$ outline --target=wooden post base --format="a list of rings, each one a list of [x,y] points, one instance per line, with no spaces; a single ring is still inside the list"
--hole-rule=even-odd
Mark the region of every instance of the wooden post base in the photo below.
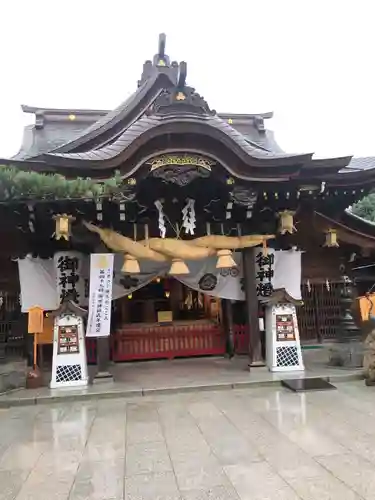
[[[265,361],[261,360],[255,361],[256,360],[249,362],[248,367],[249,365],[249,369],[254,368],[256,368],[265,367],[266,365]]]
[[[110,337],[102,337],[97,339],[97,372],[93,380],[93,384],[104,382],[109,382],[113,381],[113,376],[109,370],[110,362]]]

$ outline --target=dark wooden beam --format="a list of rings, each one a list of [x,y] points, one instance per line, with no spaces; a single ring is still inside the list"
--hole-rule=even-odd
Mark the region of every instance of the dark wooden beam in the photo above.
[[[222,304],[223,324],[225,332],[226,338],[226,343],[227,353],[230,358],[232,358],[235,352],[234,339],[234,330],[233,315],[232,304],[230,300],[226,299],[222,299],[221,304]]]

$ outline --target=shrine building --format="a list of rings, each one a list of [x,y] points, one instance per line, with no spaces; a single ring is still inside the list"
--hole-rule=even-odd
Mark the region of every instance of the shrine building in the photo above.
[[[24,112],[35,116],[34,124],[25,128],[22,146],[13,158],[0,160],[0,209],[1,265],[0,358],[8,360],[27,352],[24,314],[32,306],[41,305],[48,316],[67,297],[89,310],[90,254],[115,253],[109,338],[87,338],[88,360],[95,364],[98,352],[105,370],[110,356],[115,362],[208,355],[249,355],[250,366],[263,361],[266,347],[262,332],[264,305],[276,292],[283,293],[296,304],[302,344],[338,340],[342,280],[354,264],[371,258],[375,248],[375,228],[346,209],[369,193],[375,184],[375,158],[315,158],[313,153],[295,154],[283,151],[266,125],[273,113],[240,114],[216,112],[188,82],[188,64],[171,60],[166,52],[166,35],[160,35],[155,57],[145,62],[133,94],[112,111],[50,108],[22,106]],[[47,320],[40,348],[46,352],[52,339]]]

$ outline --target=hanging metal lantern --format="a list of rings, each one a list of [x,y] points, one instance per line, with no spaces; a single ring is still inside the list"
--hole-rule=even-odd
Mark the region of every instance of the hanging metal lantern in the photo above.
[[[295,212],[294,212],[286,210],[285,211],[279,212],[279,233],[283,235],[287,233],[292,234],[297,231],[294,225],[294,216]]]
[[[71,223],[77,219],[73,216],[65,214],[58,214],[52,217],[55,221],[56,226],[54,235],[56,240],[64,239],[67,241],[69,241],[71,234]]]
[[[325,242],[323,246],[326,247],[332,248],[333,247],[339,247],[339,244],[337,240],[337,231],[334,229],[330,229],[326,232],[325,237]]]

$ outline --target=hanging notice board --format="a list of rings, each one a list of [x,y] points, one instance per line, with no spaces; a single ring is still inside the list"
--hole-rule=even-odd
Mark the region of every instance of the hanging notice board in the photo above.
[[[72,354],[70,353],[79,354],[79,347],[78,330],[77,325],[67,325],[65,326],[59,326],[58,333],[58,354]]]
[[[295,341],[296,339],[294,321],[292,314],[276,314],[276,342],[289,341]]]

